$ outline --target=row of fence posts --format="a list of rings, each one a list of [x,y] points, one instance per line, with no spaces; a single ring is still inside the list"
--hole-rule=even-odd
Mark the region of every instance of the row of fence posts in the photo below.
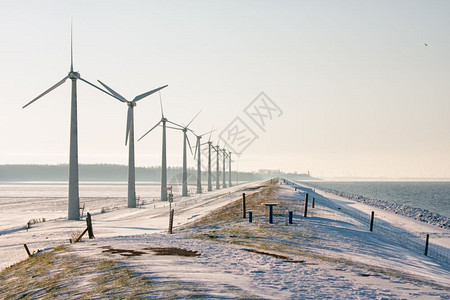
[[[81,234],[75,241],[70,240],[71,243],[75,243],[79,242],[86,232],[88,232],[89,239],[95,238],[93,229],[92,224],[91,214],[87,212],[86,217],[86,228]],[[170,186],[169,201],[169,234],[173,234],[173,219],[175,211],[176,210],[172,209],[173,195]],[[245,197],[245,193],[242,193],[242,216],[245,220],[247,217],[247,209]],[[308,203],[309,195],[307,192],[305,195],[305,205],[303,217],[308,218]],[[288,215],[286,219],[286,224],[293,224],[293,219],[294,211],[288,211]],[[370,232],[373,232],[373,226],[375,218],[375,213],[373,210],[370,215],[370,226],[369,228]],[[425,245],[425,256],[428,256],[428,250],[430,238],[430,234],[427,234]],[[269,223],[272,224],[273,222],[273,207],[269,206]],[[253,211],[249,210],[248,213],[248,219],[249,223],[253,223]],[[28,248],[27,244],[23,244],[24,247],[29,257],[33,256]],[[311,207],[314,208],[315,206],[315,199],[313,196]],[[84,206],[82,207],[83,211],[84,211]],[[295,186],[295,192],[297,189]]]
[[[370,232],[373,232],[374,227],[375,213],[374,211],[371,211],[370,222],[369,228]],[[426,235],[425,248],[424,255],[427,256],[428,256],[429,243],[429,234]],[[308,193],[306,193],[305,198],[305,202],[304,215],[305,219],[307,217],[308,201]],[[316,207],[315,206],[315,198],[313,198],[312,201],[312,208]],[[295,191],[297,191],[297,187],[295,187]]]
[[[171,234],[173,233],[173,228],[174,210],[171,205],[173,201],[172,187],[170,187],[169,200],[169,226],[168,233]],[[87,228],[83,232],[74,242],[78,242],[87,231],[88,233],[89,239],[95,238],[93,232],[92,222],[90,213],[87,213],[86,221],[87,223]],[[242,195],[242,203],[243,219],[247,219],[246,196],[244,192]],[[309,194],[306,192],[305,196],[304,217],[307,218],[308,210],[308,204]],[[286,225],[289,224],[293,224],[293,211],[287,211]],[[373,233],[375,215],[374,211],[371,212],[369,231]],[[429,234],[427,234],[426,239],[424,255],[428,257],[429,241]],[[272,224],[273,222],[273,208],[274,207],[270,206],[269,217],[269,223]],[[249,210],[248,215],[249,223],[253,223],[253,211]],[[27,253],[30,257],[32,256],[26,244],[23,245]],[[311,208],[315,208],[315,199],[313,196]],[[297,191],[297,187],[295,187],[295,191]],[[283,180],[284,184],[287,181]],[[84,211],[84,206],[82,207],[83,211]],[[69,241],[72,243],[72,240]]]
[[[88,232],[89,239],[95,238],[94,236],[91,216],[88,212],[86,218],[87,227],[75,241],[70,240],[71,243],[79,242],[86,232]],[[173,233],[173,227],[174,209],[172,209],[171,205],[173,201],[173,195],[170,190],[169,197],[169,226],[168,233],[171,234]],[[242,202],[243,218],[246,219],[247,218],[246,197],[245,192],[242,195]],[[308,204],[309,194],[306,192],[305,196],[304,217],[307,218],[308,208]],[[373,233],[375,215],[374,211],[371,211],[370,224],[369,230]],[[293,211],[288,211],[286,220],[286,224],[293,224]],[[429,241],[429,234],[427,234],[426,239],[424,255],[428,257]],[[273,222],[273,206],[270,205],[269,218],[269,223],[272,224]],[[249,210],[248,212],[249,218],[249,223],[253,223],[253,211]],[[29,257],[33,256],[26,244],[23,245]],[[316,207],[315,206],[315,199],[313,196],[312,201],[312,208]],[[82,207],[83,211],[84,211],[84,206]],[[297,189],[295,186],[295,192]]]
[[[87,227],[75,241],[70,240],[71,243],[79,242],[86,232],[88,232],[89,239],[95,238],[93,231],[92,221],[90,213],[88,211],[86,218],[86,223]],[[174,209],[172,209],[171,205],[173,201],[173,195],[170,191],[169,196],[169,207],[170,211],[169,216],[169,228],[168,233],[171,234],[173,233],[173,227]],[[244,192],[242,195],[242,201],[243,219],[247,219],[246,196]],[[305,198],[304,217],[307,218],[308,206],[308,202],[309,194],[305,193]],[[293,224],[293,211],[288,211],[288,215],[286,219],[286,224]],[[429,234],[427,234],[426,239],[424,255],[428,257],[429,241]],[[370,232],[373,232],[373,227],[374,223],[375,215],[374,211],[372,211],[370,221]],[[270,208],[269,223],[273,224],[273,211],[271,205]],[[253,211],[249,210],[248,212],[249,218],[249,223],[253,223]],[[28,246],[24,243],[24,247],[29,257],[32,257],[33,255],[29,250]],[[315,199],[313,196],[312,201],[312,208],[316,207],[315,206]],[[83,211],[84,211],[84,206],[82,207]],[[295,192],[297,189],[295,186]]]

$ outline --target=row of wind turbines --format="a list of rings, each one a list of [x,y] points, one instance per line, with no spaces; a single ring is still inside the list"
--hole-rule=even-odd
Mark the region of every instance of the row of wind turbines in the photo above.
[[[136,96],[132,101],[128,100],[100,80],[97,81],[104,87],[102,88],[92,83],[81,77],[79,73],[74,71],[73,64],[73,46],[72,29],[71,32],[71,56],[70,71],[65,77],[22,107],[23,109],[65,83],[68,78],[72,81],[71,98],[70,146],[69,157],[69,181],[68,204],[68,220],[80,220],[79,206],[79,186],[78,153],[77,112],[77,80],[80,80],[110,96],[128,105],[125,145],[128,145],[128,192],[127,196],[129,208],[136,208],[136,202],[135,183],[134,108],[137,102],[169,86],[165,85]],[[187,179],[187,146],[197,161],[197,193],[202,193],[201,174],[201,146],[208,144],[208,191],[212,191],[211,154],[212,148],[216,153],[217,157],[216,174],[216,189],[220,189],[219,157],[222,156],[223,160],[223,179],[222,186],[226,188],[225,162],[228,157],[229,174],[229,186],[232,187],[231,178],[231,152],[227,152],[225,148],[220,149],[219,145],[213,146],[211,139],[211,135],[214,130],[198,135],[188,127],[193,122],[200,112],[185,126],[178,124],[167,119],[164,114],[161,97],[160,94],[161,115],[161,119],[137,141],[139,141],[156,128],[162,126],[162,136],[161,189],[161,201],[168,201],[166,146],[166,128],[183,131],[183,164],[182,187],[182,196],[188,196]],[[194,135],[196,138],[195,153],[192,153],[192,148],[189,141],[188,132]],[[210,134],[207,142],[202,144],[200,139],[207,134]]]

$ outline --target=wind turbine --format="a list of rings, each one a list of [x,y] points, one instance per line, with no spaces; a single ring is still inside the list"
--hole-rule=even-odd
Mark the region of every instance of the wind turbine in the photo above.
[[[201,149],[200,149],[202,145],[209,144],[208,168],[208,191],[212,191],[211,184],[211,166],[210,147],[210,143],[212,142],[208,141],[207,143],[201,144],[201,138],[205,135],[209,133],[211,133],[216,130],[212,130],[209,132],[205,133],[201,135],[198,135],[193,132],[192,132],[196,137],[197,138],[196,145],[196,149],[194,155],[194,156],[197,155],[197,194],[201,194],[202,192],[201,179]]]
[[[125,144],[126,146],[129,139],[128,174],[128,208],[136,208],[135,182],[135,167],[134,132],[134,107],[136,106],[136,102],[168,86],[168,85],[163,86],[137,96],[131,101],[128,100],[112,89],[104,83],[98,80],[106,89],[120,101],[127,104],[128,108],[127,116],[127,120],[126,135]]]
[[[79,211],[79,186],[78,155],[77,120],[77,80],[80,80],[113,97],[114,96],[97,86],[82,78],[79,73],[74,71],[73,66],[73,49],[72,26],[71,29],[71,61],[69,73],[65,77],[41,94],[22,107],[24,108],[31,104],[58,87],[64,83],[69,79],[72,81],[71,90],[71,112],[70,135],[69,167],[69,179],[68,212],[68,220],[79,220],[80,216]]]
[[[199,111],[194,117],[188,124],[189,125],[183,126],[178,124],[172,123],[174,124],[181,128],[172,127],[168,127],[176,130],[181,130],[183,133],[183,161],[182,182],[182,196],[188,196],[187,179],[187,153],[186,148],[187,148],[186,144],[188,144],[192,155],[192,148],[190,144],[187,134],[188,129],[189,131],[193,132],[189,127],[189,126],[195,119],[200,113]]]
[[[164,115],[161,97],[160,95],[161,116],[162,116],[160,120],[149,130],[142,136],[137,140],[139,141],[143,138],[162,123],[163,130],[162,137],[162,153],[161,174],[161,201],[167,201],[167,169],[166,146],[166,123],[168,123],[172,124],[176,126],[180,126],[179,125],[168,120]]]

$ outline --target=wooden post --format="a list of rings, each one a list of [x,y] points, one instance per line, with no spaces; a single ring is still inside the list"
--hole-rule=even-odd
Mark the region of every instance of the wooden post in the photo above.
[[[306,193],[305,200],[304,216],[305,217],[307,217],[308,199],[308,193]]]
[[[313,196],[312,203],[312,208],[315,208],[315,199]]]
[[[89,212],[87,214],[86,220],[88,233],[89,239],[91,239],[95,238],[94,233],[93,235],[93,230],[91,216]]]
[[[29,250],[26,244],[24,244],[24,247],[29,257],[32,257],[32,255]]]
[[[173,233],[173,221],[174,213],[174,209],[172,209],[170,210],[169,223],[169,228],[168,233],[171,234]]]
[[[429,239],[429,234],[427,234],[426,239],[425,250],[424,255],[427,256],[428,256]]]
[[[86,228],[82,233],[73,243],[76,243],[80,241],[83,236],[88,230],[88,228]]]
[[[272,224],[273,224],[273,207],[271,204],[269,207],[269,223]]]
[[[373,232],[374,215],[374,211],[372,211],[371,214],[370,229],[371,232]]]
[[[81,212],[80,217],[82,217],[84,213],[85,205],[85,203],[83,203],[83,207],[81,208]]]
[[[242,196],[243,204],[243,217],[245,220],[246,216],[246,201],[245,194],[244,192]]]

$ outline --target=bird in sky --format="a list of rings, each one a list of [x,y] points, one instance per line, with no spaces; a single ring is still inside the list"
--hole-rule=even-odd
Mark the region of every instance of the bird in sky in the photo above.
[[[426,43],[423,44],[426,46],[428,46],[428,44]]]

